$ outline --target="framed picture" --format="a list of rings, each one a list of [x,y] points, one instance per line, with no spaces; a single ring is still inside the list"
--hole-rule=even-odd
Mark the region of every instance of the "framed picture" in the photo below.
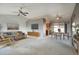
[[[13,23],[8,23],[7,26],[7,30],[19,30],[19,24]]]
[[[31,24],[31,29],[39,29],[38,26],[38,24]]]

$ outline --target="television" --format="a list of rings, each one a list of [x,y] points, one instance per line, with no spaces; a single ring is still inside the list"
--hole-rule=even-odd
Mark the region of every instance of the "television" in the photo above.
[[[31,29],[38,29],[38,24],[31,24]]]

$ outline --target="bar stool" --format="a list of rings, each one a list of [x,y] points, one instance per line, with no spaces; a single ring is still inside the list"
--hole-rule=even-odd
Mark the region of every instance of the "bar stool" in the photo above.
[[[53,35],[54,39],[57,39],[57,33],[53,33]]]
[[[57,33],[57,39],[60,39],[60,41],[62,37],[62,33]]]
[[[69,33],[63,33],[63,39],[64,41],[65,37],[69,40]]]

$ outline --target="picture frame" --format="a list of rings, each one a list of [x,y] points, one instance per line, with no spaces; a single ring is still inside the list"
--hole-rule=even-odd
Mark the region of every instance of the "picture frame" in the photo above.
[[[19,30],[19,24],[13,23],[8,23],[7,26],[7,30]]]

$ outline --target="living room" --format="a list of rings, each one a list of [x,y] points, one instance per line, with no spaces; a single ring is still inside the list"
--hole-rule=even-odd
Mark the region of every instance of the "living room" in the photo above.
[[[75,21],[74,21],[76,25],[75,26],[79,23],[77,18],[79,17],[77,16],[75,16],[76,18],[73,18],[74,16],[72,16],[74,11],[75,15],[79,12],[76,8],[78,8],[79,4],[73,3],[61,4],[63,3],[56,4],[58,3],[52,4],[54,3],[33,3],[35,4],[31,3],[4,3],[0,4],[0,33],[0,52],[1,56],[3,54],[7,54],[5,55],[10,54],[10,55],[14,54],[16,55],[18,54],[25,55],[32,54],[30,55],[34,54],[38,55],[39,54],[43,54],[50,55],[55,54],[59,55],[62,54],[66,54],[70,55],[73,54],[77,54],[79,53],[77,50],[77,53],[72,51],[75,51],[75,49],[73,49],[72,43],[72,39],[74,34],[73,32],[76,32],[76,30],[75,30],[72,32],[72,24],[73,22],[71,21],[75,19],[77,20]]]

